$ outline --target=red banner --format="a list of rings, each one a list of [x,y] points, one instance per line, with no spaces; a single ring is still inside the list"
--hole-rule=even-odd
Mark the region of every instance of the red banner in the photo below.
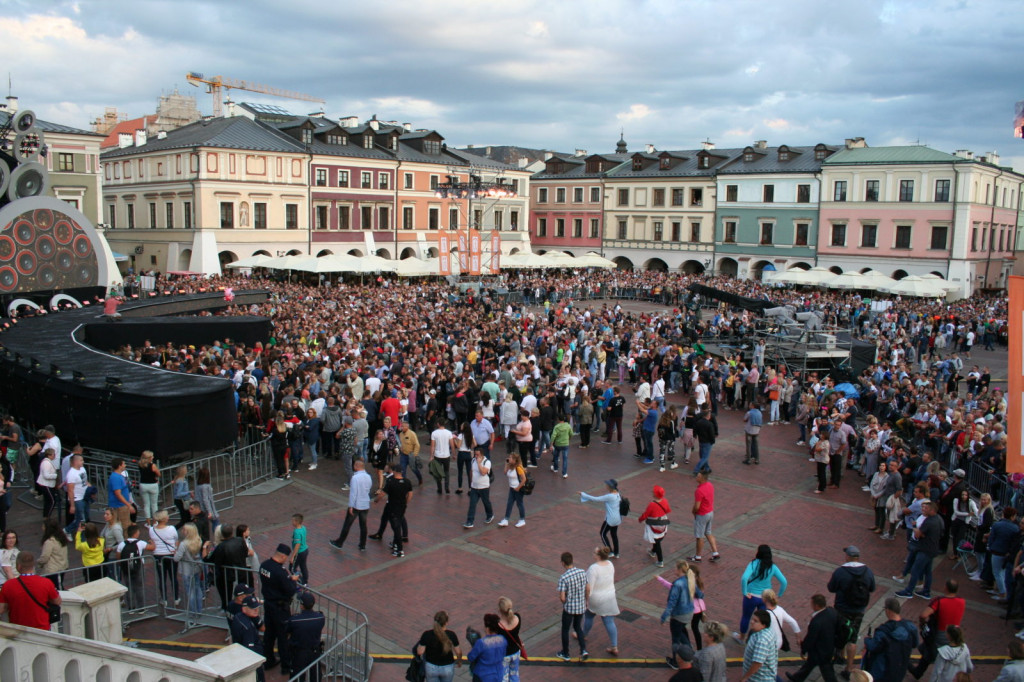
[[[1013,276],[1009,277],[1009,311],[1008,316],[1009,330],[1009,353],[1008,388],[1005,396],[1008,404],[1007,415],[1007,430],[1008,440],[1006,454],[1006,472],[1011,473],[1024,473],[1024,450],[1021,430],[1024,425],[1024,378],[1024,356],[1024,343],[1021,338],[1024,333],[1024,277]]]
[[[496,274],[500,271],[501,245],[500,235],[496,230],[491,232],[491,264],[490,269],[492,274]]]
[[[451,252],[450,237],[444,232],[438,234],[438,250],[439,272],[440,276],[447,276],[451,274],[451,259],[450,250]]]
[[[458,238],[459,264],[461,274],[469,271],[469,242],[467,233],[461,230],[457,232]]]
[[[470,255],[470,264],[469,271],[471,275],[477,276],[481,274],[482,244],[481,236],[479,231],[474,230],[470,232],[470,247],[469,251]]]

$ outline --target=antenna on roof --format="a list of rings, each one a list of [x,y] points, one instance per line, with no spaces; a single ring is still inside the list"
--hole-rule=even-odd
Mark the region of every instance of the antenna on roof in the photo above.
[[[9,97],[12,93],[12,86],[11,75],[9,71],[8,76],[8,95]]]

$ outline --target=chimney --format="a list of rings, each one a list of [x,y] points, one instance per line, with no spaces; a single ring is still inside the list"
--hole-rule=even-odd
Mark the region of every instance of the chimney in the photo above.
[[[703,150],[712,150],[715,148],[715,144],[709,140],[706,140],[700,144]]]
[[[404,122],[406,123],[402,123],[402,127],[406,132],[410,132],[412,129],[412,124],[409,122]]]
[[[518,168],[525,169],[530,163],[529,158],[525,157],[520,157],[518,160]]]
[[[755,141],[753,146],[757,149],[762,149],[762,150],[767,148],[767,141],[765,140],[758,140],[756,141]]]
[[[224,102],[225,106],[225,117],[227,118],[236,117],[236,107],[234,102],[230,97]]]
[[[380,123],[374,114],[373,117],[368,121],[368,125],[375,131],[379,130]]]
[[[576,149],[574,153],[575,157],[583,157],[587,156],[587,150],[583,149]]]
[[[656,149],[654,145],[649,143],[645,145],[645,150],[647,154],[651,154],[655,153]]]
[[[991,151],[986,153],[986,158],[987,162],[993,165],[998,165],[1000,160],[999,154],[995,151]]]
[[[13,95],[8,95],[6,99],[6,111],[12,116],[16,114],[18,110],[18,97]]]
[[[164,139],[168,136],[167,135],[166,131],[157,131],[157,139],[161,139],[160,140]]]
[[[492,155],[493,151],[493,147],[491,146],[487,146],[486,148],[485,155],[489,157]]]
[[[358,125],[358,116],[346,116],[339,119],[339,125],[344,128],[352,128]]]
[[[122,149],[132,146],[133,140],[131,133],[119,133],[118,147]]]
[[[550,159],[554,156],[553,152],[548,151],[544,151],[544,160],[546,161]]]
[[[965,149],[959,149],[955,151],[954,155],[960,158],[967,160],[973,160],[973,152],[969,150]]]
[[[847,149],[864,148],[868,146],[865,141],[863,137],[857,137],[853,138],[845,138],[845,146]]]
[[[147,141],[147,133],[145,129],[136,130],[134,139],[136,147],[144,146]]]

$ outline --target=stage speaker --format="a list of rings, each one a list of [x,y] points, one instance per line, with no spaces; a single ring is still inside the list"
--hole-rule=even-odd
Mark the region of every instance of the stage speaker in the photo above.
[[[7,162],[4,159],[0,158],[0,198],[6,193],[11,175],[11,169]]]
[[[15,138],[13,151],[16,159],[22,163],[37,160],[44,142],[44,138],[42,133],[36,129],[32,129],[23,133],[19,133]]]
[[[17,167],[11,174],[7,194],[10,201],[42,195],[46,191],[48,184],[48,172],[43,165],[37,162],[28,162]]]
[[[16,133],[22,133],[27,131],[34,127],[36,123],[36,117],[33,111],[27,109],[19,112],[14,118],[13,127]]]

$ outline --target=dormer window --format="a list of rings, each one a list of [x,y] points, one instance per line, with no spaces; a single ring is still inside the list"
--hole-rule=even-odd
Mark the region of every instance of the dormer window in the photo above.
[[[390,141],[390,149],[393,151],[397,151],[398,147],[398,137],[392,134]]]
[[[779,150],[778,155],[779,161],[788,161],[790,157],[789,150]]]
[[[710,163],[709,159],[710,158],[706,155],[698,157],[698,168],[705,169],[709,168]]]
[[[669,157],[664,157],[660,159],[660,170],[666,170],[670,169],[671,165]]]
[[[328,134],[326,138],[327,144],[332,145],[341,145],[342,143],[341,139],[342,139],[340,135],[336,134]]]
[[[643,167],[643,163],[642,159],[638,158],[634,158],[632,164],[632,170],[636,171],[640,171]]]
[[[363,134],[363,147],[366,149],[373,149],[373,134]]]
[[[441,151],[441,145],[440,141],[434,140],[424,140],[424,145],[423,147],[424,153],[431,155],[439,155]]]
[[[746,162],[750,162],[754,161],[754,153],[749,151],[744,153],[744,161]],[[706,157],[702,160],[706,162]],[[703,166],[701,167],[705,167],[707,166]]]
[[[313,140],[313,133],[311,129],[306,128],[301,130],[301,141],[305,144],[311,144]]]

